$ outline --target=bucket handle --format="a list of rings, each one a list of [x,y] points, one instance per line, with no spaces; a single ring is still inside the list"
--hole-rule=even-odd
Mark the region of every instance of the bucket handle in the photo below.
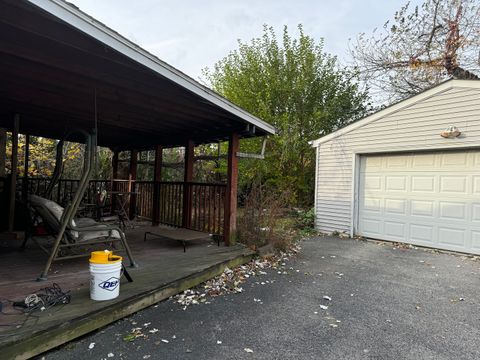
[[[109,255],[109,258],[108,256],[109,261],[114,261],[121,260],[122,258],[121,256],[115,255]]]

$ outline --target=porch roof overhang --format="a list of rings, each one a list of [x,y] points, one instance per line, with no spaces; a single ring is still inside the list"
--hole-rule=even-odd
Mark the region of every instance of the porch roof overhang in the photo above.
[[[98,127],[98,145],[120,149],[149,148],[156,144],[167,146],[183,146],[188,139],[198,144],[227,139],[234,131],[242,137],[273,135],[275,131],[272,126],[245,111],[206,87],[162,61],[63,0],[0,0],[0,127],[11,129],[13,114],[21,114],[20,132],[45,137],[62,138],[66,131],[75,128],[88,130]]]

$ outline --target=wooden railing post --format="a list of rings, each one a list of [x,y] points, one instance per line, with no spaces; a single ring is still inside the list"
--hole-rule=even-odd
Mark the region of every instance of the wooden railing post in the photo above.
[[[236,155],[239,149],[239,135],[235,133],[230,136],[229,141],[227,171],[227,181],[225,201],[224,220],[224,227],[223,232],[225,243],[227,246],[235,244],[236,234],[236,222],[237,200],[238,167],[238,159]]]
[[[13,232],[14,228],[15,212],[15,205],[16,185],[17,175],[18,153],[18,143],[19,127],[20,117],[17,113],[14,118],[14,124],[12,134],[12,146],[11,171],[10,192],[9,207],[8,230],[9,232]]]
[[[118,150],[113,150],[112,163],[112,171],[111,178],[110,191],[112,192],[116,191],[115,182],[116,179],[118,179],[118,172],[119,154]],[[115,211],[115,195],[111,194],[111,201],[110,205],[112,215]]]
[[[0,128],[0,178],[4,178],[5,176],[6,156],[6,129],[2,128]]]
[[[189,183],[193,181],[193,173],[194,151],[194,141],[189,140],[185,148],[185,163],[183,191],[183,209],[182,226],[185,228],[191,228],[192,203],[192,188]]]
[[[155,155],[154,172],[153,195],[152,223],[153,226],[159,225],[160,219],[160,185],[162,174],[163,151],[163,147],[160,145],[155,145]]]
[[[25,137],[24,159],[24,171],[22,185],[22,200],[25,201],[28,199],[28,188],[29,190],[28,181],[29,157],[30,147],[30,135],[26,134]]]
[[[129,171],[129,177],[128,192],[135,192],[135,183],[137,176],[138,150],[131,150],[130,166]],[[132,219],[135,217],[136,207],[136,198],[137,198],[136,194],[130,194],[129,202],[129,218]]]

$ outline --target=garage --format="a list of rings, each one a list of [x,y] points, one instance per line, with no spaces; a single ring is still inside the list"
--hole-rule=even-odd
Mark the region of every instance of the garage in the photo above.
[[[358,234],[370,238],[398,241],[418,245],[464,252],[480,253],[480,151],[467,151],[435,152],[372,156],[361,156],[360,172]]]
[[[315,211],[315,227],[322,233],[343,233],[353,236],[358,235],[368,238],[406,243],[428,247],[480,255],[480,80],[450,80],[419,94],[383,109],[334,132],[311,142],[316,154]]]

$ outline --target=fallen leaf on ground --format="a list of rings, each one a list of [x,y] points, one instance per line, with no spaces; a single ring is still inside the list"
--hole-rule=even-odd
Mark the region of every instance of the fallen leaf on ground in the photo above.
[[[267,275],[266,269],[274,269],[278,271],[278,274],[288,274],[283,267],[286,266],[286,261],[298,254],[301,249],[298,244],[294,244],[290,248],[275,255],[253,260],[246,264],[237,267],[233,269],[227,267],[222,274],[192,289],[189,289],[172,297],[175,302],[181,305],[184,311],[189,305],[208,304],[206,300],[206,296],[215,297],[232,293],[240,293],[244,291],[240,285],[244,283],[248,278],[259,275]],[[268,283],[268,280],[257,284],[264,285]]]

